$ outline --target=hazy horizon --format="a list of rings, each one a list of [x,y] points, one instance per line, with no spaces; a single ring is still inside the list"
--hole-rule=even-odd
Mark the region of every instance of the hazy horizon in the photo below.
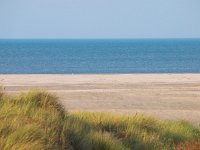
[[[200,37],[179,37],[181,38],[177,37],[169,37],[165,38],[161,37],[162,38],[0,38],[0,40],[174,40],[172,39],[177,40],[200,40]]]

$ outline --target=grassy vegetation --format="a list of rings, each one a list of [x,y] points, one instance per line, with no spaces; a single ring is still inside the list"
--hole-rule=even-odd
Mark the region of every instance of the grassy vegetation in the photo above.
[[[27,93],[22,93],[16,96],[10,96],[0,92],[0,150],[46,150],[44,149],[53,150],[98,150],[150,150],[163,149],[170,150],[172,149],[181,150],[188,147],[192,150],[199,150],[200,131],[188,122],[182,121],[178,121],[174,122],[170,121],[162,121],[142,115],[126,116],[122,116],[105,113],[91,113],[85,112],[67,113],[54,95],[48,93],[43,91],[31,91]]]

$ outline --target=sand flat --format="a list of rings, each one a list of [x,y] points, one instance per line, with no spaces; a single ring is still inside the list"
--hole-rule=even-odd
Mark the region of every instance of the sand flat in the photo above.
[[[6,91],[10,93],[14,93],[34,88],[41,88],[46,89],[57,94],[67,110],[72,111],[102,111],[129,114],[142,113],[154,116],[163,119],[184,119],[196,123],[200,123],[200,74],[108,74],[82,75],[84,74],[76,75],[46,75],[36,74],[34,75],[0,75],[0,81],[4,86]]]

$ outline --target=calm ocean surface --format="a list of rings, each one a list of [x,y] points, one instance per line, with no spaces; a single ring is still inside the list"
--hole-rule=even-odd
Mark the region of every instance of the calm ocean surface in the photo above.
[[[144,40],[139,40],[0,40],[0,74],[60,74],[69,73],[67,74],[76,73],[118,73],[200,73],[200,39],[182,39],[148,40]]]

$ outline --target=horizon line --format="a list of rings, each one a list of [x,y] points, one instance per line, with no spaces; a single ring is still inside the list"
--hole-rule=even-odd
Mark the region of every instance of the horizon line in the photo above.
[[[200,39],[200,37],[162,37],[160,38],[0,38],[0,40],[160,40],[164,39],[162,40],[173,39],[171,40],[176,39]]]

